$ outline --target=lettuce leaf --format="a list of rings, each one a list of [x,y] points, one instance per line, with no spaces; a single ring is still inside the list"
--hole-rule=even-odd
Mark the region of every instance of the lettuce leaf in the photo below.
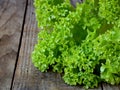
[[[99,83],[104,82],[106,82],[112,84],[112,85],[120,83],[120,1],[118,0],[85,0],[83,3],[79,4],[77,3],[76,9],[70,4],[70,0],[35,0],[34,3],[35,8],[36,18],[38,22],[38,26],[41,30],[38,34],[38,43],[35,45],[34,50],[32,53],[32,61],[35,67],[36,67],[42,72],[48,72],[46,71],[50,69],[54,72],[62,73],[64,81],[68,84],[71,85],[78,85],[76,84],[82,85],[86,88],[92,88],[97,87]]]

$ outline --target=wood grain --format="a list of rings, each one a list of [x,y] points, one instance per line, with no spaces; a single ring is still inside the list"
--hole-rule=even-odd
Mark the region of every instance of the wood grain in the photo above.
[[[104,83],[103,86],[103,90],[120,90],[120,85],[115,85],[117,86],[113,85],[115,86],[107,84]]]
[[[11,82],[13,74],[15,64],[16,60],[16,58],[18,50],[20,35],[21,33],[23,20],[25,8],[26,0],[0,0],[0,90],[9,90],[11,85]]]
[[[80,86],[68,86],[67,83],[66,85],[62,79],[60,74],[50,72],[44,73],[42,73],[36,69],[33,65],[31,61],[31,53],[33,50],[34,46],[37,41],[37,34],[39,30],[37,27],[36,22],[35,16],[34,13],[33,0],[29,0],[28,5],[27,14],[25,22],[26,22],[25,24],[23,36],[22,43],[20,51],[20,56],[19,54],[18,62],[14,79],[14,81],[12,89],[15,90],[85,90]],[[101,87],[100,87],[96,89],[89,89],[92,90],[101,90]]]

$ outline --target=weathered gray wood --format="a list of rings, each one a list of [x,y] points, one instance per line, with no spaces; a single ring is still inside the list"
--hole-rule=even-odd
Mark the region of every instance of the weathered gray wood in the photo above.
[[[28,5],[27,14],[26,18],[23,36],[22,43],[20,51],[20,53],[19,57],[16,71],[14,79],[14,81],[12,89],[15,90],[85,90],[82,87],[78,86],[74,87],[76,86],[70,86],[66,85],[62,79],[60,74],[58,74],[50,72],[46,73],[42,73],[36,69],[33,65],[31,61],[31,53],[33,50],[34,46],[37,41],[37,34],[39,30],[38,29],[36,23],[35,14],[34,16],[33,0],[29,0]],[[89,89],[92,90],[101,90],[101,87],[100,87],[96,89]]]
[[[107,84],[104,83],[103,86],[103,90],[120,90],[120,85],[116,85],[116,87],[114,84],[114,86]]]
[[[16,58],[18,50],[20,36],[22,27],[23,19],[24,15],[25,7],[26,0],[0,0],[0,90],[9,90],[11,85],[11,82],[13,74],[15,64],[16,60]]]

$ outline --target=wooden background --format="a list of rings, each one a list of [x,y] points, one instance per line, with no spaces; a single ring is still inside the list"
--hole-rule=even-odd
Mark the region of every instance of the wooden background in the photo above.
[[[58,74],[50,72],[46,73],[42,73],[35,68],[31,62],[31,52],[33,51],[35,43],[37,42],[37,34],[39,30],[37,27],[36,22],[37,24],[35,17],[33,4],[33,0],[0,0],[0,90],[84,90],[82,86],[67,86],[61,78],[60,74]],[[107,84],[103,83],[105,84],[100,84],[98,88],[94,89],[89,89],[92,90],[120,90],[120,85],[116,86],[111,86]]]

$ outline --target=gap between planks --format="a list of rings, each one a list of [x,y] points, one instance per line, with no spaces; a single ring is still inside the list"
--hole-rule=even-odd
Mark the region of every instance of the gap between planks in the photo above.
[[[23,18],[22,26],[21,33],[19,41],[18,51],[17,55],[14,69],[13,73],[13,77],[12,78],[10,90],[12,90],[13,82],[14,82],[14,78],[15,74],[18,61],[20,51],[22,40],[24,29],[25,22],[26,18],[25,20],[27,11],[28,4],[28,0],[26,0],[25,10]]]
[[[12,77],[13,77],[14,67],[16,60],[16,58],[18,50],[19,42],[21,31],[24,14],[25,8],[26,0],[0,0],[0,90],[10,90]]]

